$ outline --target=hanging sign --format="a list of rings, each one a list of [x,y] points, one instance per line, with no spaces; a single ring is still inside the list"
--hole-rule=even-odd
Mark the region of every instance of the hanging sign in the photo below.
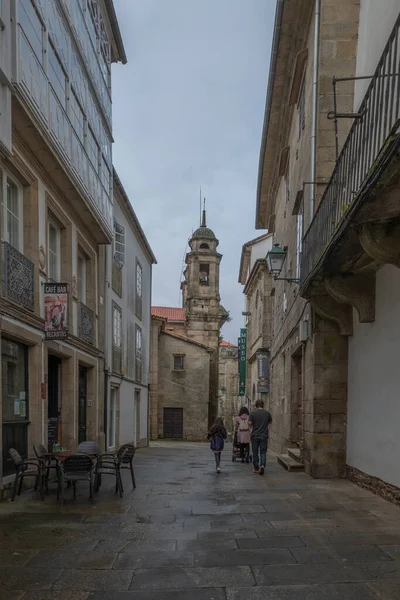
[[[260,350],[256,352],[257,370],[257,393],[265,393],[269,392],[269,352],[267,351]]]
[[[68,288],[67,284],[51,283],[45,283],[44,288],[45,327],[45,340],[53,340],[64,339],[68,337]]]
[[[240,331],[240,336],[238,339],[238,357],[239,379],[239,396],[245,396],[246,378],[246,345],[247,329],[243,327]]]

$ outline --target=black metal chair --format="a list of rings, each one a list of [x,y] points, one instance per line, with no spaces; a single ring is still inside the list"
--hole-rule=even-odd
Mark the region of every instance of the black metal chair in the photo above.
[[[78,445],[76,453],[79,454],[86,454],[92,456],[97,456],[100,454],[100,450],[96,442],[94,441],[86,441],[82,442]]]
[[[115,493],[119,493],[120,497],[123,498],[123,487],[121,477],[121,468],[122,462],[128,451],[126,448],[124,451],[116,456],[114,454],[104,453],[99,456],[96,464],[95,475],[95,492],[98,492],[101,484],[101,479],[103,475],[111,475],[116,477]]]
[[[135,453],[135,446],[132,444],[124,444],[118,449],[117,457],[123,455],[121,463],[120,469],[126,469],[130,470],[133,485],[133,489],[135,489],[136,485],[133,467],[133,460]],[[127,452],[124,451],[127,450]]]
[[[94,464],[92,458],[86,454],[76,454],[70,456],[59,462],[58,467],[58,480],[57,499],[61,499],[61,506],[64,502],[64,483],[72,483],[73,487],[73,496],[76,500],[76,481],[85,481],[89,482],[90,494],[90,498],[94,503],[93,492],[93,478]]]
[[[49,494],[48,485],[50,470],[54,470],[57,471],[58,467],[57,461],[55,458],[47,457],[47,451],[44,445],[40,444],[34,444],[33,448],[36,458],[42,463],[43,477],[45,486],[46,494]]]
[[[16,449],[10,448],[9,453],[14,463],[16,469],[16,473],[11,500],[14,501],[16,495],[21,495],[23,481],[25,477],[35,477],[35,484],[34,488],[36,491],[39,485],[40,492],[42,502],[44,498],[43,471],[41,461],[37,459],[23,459]]]

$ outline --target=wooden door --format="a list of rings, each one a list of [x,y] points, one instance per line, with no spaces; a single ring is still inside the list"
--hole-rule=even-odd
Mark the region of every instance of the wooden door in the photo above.
[[[164,408],[163,417],[164,415],[163,424],[163,438],[179,439],[183,438],[183,408]]]
[[[87,401],[87,370],[84,366],[79,366],[79,388],[78,393],[79,397],[78,426],[78,443],[81,443],[87,439],[86,435],[87,427],[86,417]]]

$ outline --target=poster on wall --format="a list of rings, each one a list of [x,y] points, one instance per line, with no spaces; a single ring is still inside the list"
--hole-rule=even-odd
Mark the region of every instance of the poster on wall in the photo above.
[[[238,357],[239,379],[239,396],[245,396],[246,378],[246,343],[247,331],[245,327],[240,330],[240,336],[238,339]]]
[[[267,351],[260,350],[256,352],[257,370],[257,393],[265,393],[269,392],[269,352]]]
[[[51,283],[45,283],[44,288],[45,327],[45,340],[53,340],[64,339],[68,337],[68,288],[67,284]]]

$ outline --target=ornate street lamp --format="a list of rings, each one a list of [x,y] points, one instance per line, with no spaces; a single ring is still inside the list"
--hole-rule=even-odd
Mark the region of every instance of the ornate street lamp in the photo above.
[[[287,251],[281,248],[279,244],[275,243],[272,249],[267,253],[266,258],[267,264],[270,272],[273,276],[274,280],[281,280],[299,284],[300,280],[296,278],[283,278],[279,277],[283,267],[287,255]]]

